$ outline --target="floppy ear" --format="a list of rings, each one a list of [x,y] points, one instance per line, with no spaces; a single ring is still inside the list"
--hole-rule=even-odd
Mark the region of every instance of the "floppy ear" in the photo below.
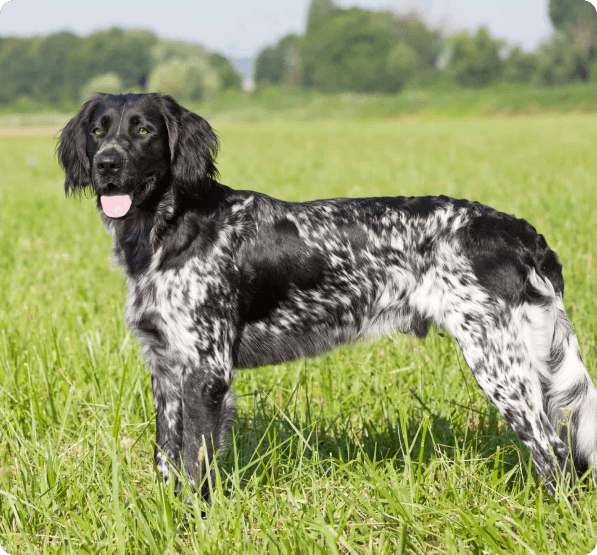
[[[59,162],[65,173],[65,190],[66,196],[70,193],[75,194],[91,184],[90,163],[86,152],[87,144],[87,128],[94,110],[109,95],[100,93],[93,96],[91,100],[85,103],[77,115],[69,121],[61,133],[57,151]]]
[[[168,131],[171,157],[171,174],[174,182],[180,192],[187,196],[203,196],[212,188],[211,179],[215,179],[219,176],[214,162],[220,145],[215,133],[206,120],[178,104],[172,97],[164,95],[159,97],[163,108],[163,113]]]

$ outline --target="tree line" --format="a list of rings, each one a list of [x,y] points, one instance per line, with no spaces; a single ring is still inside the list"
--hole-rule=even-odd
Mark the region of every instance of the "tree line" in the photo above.
[[[343,9],[335,5],[333,0],[311,0],[305,35],[289,35],[259,53],[255,66],[255,82],[260,85],[282,85],[315,88],[325,91],[396,92],[409,82],[425,86],[453,81],[464,87],[480,87],[501,81],[530,83],[544,86],[564,84],[573,81],[597,80],[596,40],[597,34],[597,11],[586,0],[549,0],[549,16],[555,30],[553,37],[534,52],[525,53],[518,47],[508,47],[504,41],[491,36],[484,26],[475,33],[462,32],[445,39],[439,31],[429,28],[416,14],[400,15],[357,8]]]
[[[447,86],[453,82],[466,87],[481,87],[501,81],[528,83],[547,86],[579,81],[597,80],[597,11],[585,0],[550,0],[548,10],[555,31],[553,37],[534,52],[524,52],[518,47],[510,47],[481,27],[476,33],[462,32],[447,38],[438,31],[427,26],[416,14],[400,15],[385,11],[372,11],[359,8],[341,9],[331,0],[311,0],[304,36],[289,35],[259,53],[254,66],[254,78],[258,86],[279,85],[308,88],[331,92],[347,91],[393,93],[402,89],[407,83],[415,87]],[[241,77],[226,58],[199,45],[160,39],[151,31],[113,28],[82,37],[68,31],[31,38],[0,37],[0,104],[9,104],[24,98],[44,103],[70,105],[77,104],[97,91],[114,92],[160,91],[172,94],[182,101],[200,101],[223,91],[241,89]]]
[[[70,32],[63,32],[31,38],[0,37],[0,103],[11,103],[23,97],[46,103],[59,104],[79,103],[95,92],[163,91],[173,94],[182,100],[200,100],[211,94],[228,89],[240,89],[242,80],[225,57],[217,53],[209,52],[200,45],[160,39],[150,31],[113,28],[82,37]]]

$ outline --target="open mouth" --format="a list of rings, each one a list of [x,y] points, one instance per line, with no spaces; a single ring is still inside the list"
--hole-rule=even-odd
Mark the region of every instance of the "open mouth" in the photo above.
[[[127,214],[131,208],[132,200],[130,195],[102,195],[100,199],[103,210],[106,215],[112,218],[120,218]]]

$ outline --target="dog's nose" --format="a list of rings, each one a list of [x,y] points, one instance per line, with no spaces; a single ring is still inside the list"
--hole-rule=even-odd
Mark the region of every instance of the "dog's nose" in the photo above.
[[[96,166],[100,174],[105,175],[112,175],[117,173],[121,170],[122,166],[122,158],[117,154],[113,153],[111,154],[104,154],[99,156],[96,162]]]

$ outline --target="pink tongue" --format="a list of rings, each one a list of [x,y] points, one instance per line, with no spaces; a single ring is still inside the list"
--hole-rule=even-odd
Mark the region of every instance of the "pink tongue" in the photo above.
[[[118,218],[124,216],[129,210],[132,202],[130,196],[125,195],[117,196],[101,196],[100,200],[104,211],[107,216],[114,218]]]

